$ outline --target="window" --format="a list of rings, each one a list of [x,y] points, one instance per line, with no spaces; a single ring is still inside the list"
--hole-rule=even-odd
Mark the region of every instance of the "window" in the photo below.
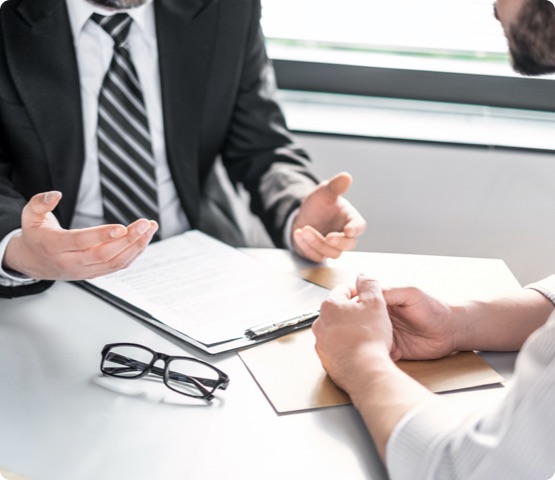
[[[399,0],[392,2],[369,0],[263,0],[263,23],[269,54],[274,60],[280,87],[286,89],[400,98],[549,111],[555,111],[552,77],[526,78],[516,75],[510,67],[505,39],[500,25],[493,15],[493,0]]]

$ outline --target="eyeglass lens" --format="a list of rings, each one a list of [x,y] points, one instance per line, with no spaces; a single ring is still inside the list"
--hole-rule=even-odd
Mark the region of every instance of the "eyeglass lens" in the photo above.
[[[107,374],[121,377],[134,378],[142,375],[144,371],[148,368],[154,357],[153,353],[138,346],[122,346],[113,346],[105,355],[101,368],[103,372]]]
[[[199,384],[209,393],[213,393],[218,384],[219,376],[217,372],[210,367],[192,360],[181,358],[174,358],[169,363],[166,370],[166,374],[165,383],[172,389],[190,396],[204,396],[205,392],[199,388]]]

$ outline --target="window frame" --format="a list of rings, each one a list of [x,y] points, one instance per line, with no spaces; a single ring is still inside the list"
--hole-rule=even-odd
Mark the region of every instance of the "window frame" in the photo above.
[[[353,65],[281,58],[274,58],[273,62],[276,74],[277,84],[280,89],[357,95],[487,106],[551,112],[555,112],[555,84],[552,79],[452,72],[429,71],[386,67]]]

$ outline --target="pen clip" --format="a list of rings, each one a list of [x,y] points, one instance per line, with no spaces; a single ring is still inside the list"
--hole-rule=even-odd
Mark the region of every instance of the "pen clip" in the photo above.
[[[258,325],[250,328],[245,331],[245,336],[251,339],[255,339],[261,337],[286,329],[294,330],[302,327],[311,325],[315,319],[319,316],[319,311],[315,311],[300,315],[292,318],[277,322],[272,322]]]

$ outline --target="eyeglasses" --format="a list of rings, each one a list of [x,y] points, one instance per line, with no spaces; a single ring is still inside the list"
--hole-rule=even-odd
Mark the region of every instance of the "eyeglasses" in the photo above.
[[[142,345],[131,343],[115,343],[105,345],[101,352],[102,358],[100,368],[103,374],[120,378],[135,379],[143,377],[150,373],[162,378],[166,386],[172,390],[184,395],[209,401],[214,398],[215,389],[226,389],[229,383],[229,376],[215,367],[203,361],[191,357],[171,356],[156,352]],[[159,359],[165,363],[163,368],[154,366]]]

